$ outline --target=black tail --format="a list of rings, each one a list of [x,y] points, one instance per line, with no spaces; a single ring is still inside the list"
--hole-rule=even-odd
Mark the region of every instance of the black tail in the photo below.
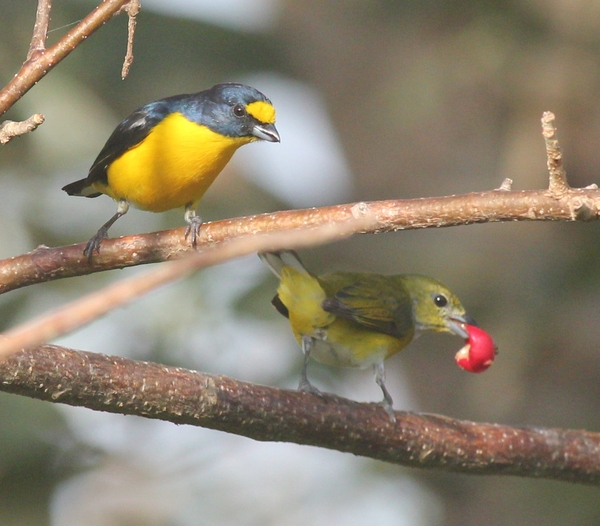
[[[65,186],[61,189],[69,195],[74,196],[82,196],[92,198],[102,195],[100,192],[98,192],[89,185],[87,178],[79,180]]]

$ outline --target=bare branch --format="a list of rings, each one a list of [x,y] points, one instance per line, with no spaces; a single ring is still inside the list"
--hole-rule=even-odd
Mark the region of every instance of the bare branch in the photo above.
[[[232,238],[276,231],[291,232],[297,229],[347,221],[352,218],[367,215],[375,217],[375,224],[369,228],[357,228],[355,233],[374,233],[423,228],[433,228],[502,221],[589,221],[598,219],[600,207],[600,189],[571,189],[559,199],[550,196],[546,190],[516,192],[501,190],[455,196],[404,200],[354,203],[321,208],[278,212],[203,224],[198,239],[198,246],[210,246]],[[194,250],[184,238],[184,228],[104,240],[99,254],[89,263],[83,252],[83,244],[55,248],[39,247],[30,253],[0,261],[0,293],[37,283],[113,269],[177,259]]]
[[[90,294],[67,305],[3,333],[0,342],[0,357],[4,357],[21,349],[35,346],[67,333],[148,292],[167,283],[186,276],[201,268],[223,262],[227,260],[260,251],[275,250],[286,248],[298,248],[338,240],[349,235],[358,228],[368,227],[370,219],[366,217],[359,220],[352,220],[345,223],[327,224],[317,228],[299,229],[291,233],[274,233],[238,238],[194,254],[186,258],[161,267],[145,275],[127,279],[94,293]]]
[[[44,122],[45,118],[42,114],[35,114],[24,121],[17,122],[8,120],[0,124],[0,144],[6,144],[16,137],[31,132]]]
[[[0,115],[4,114],[18,100],[55,66],[79,45],[105,23],[130,0],[105,0],[74,28],[70,31],[53,46],[49,48],[40,50],[36,53],[30,53],[31,57],[23,65],[20,70],[6,86],[0,92]],[[38,46],[43,27],[43,22],[37,28],[37,22],[44,19],[40,15],[40,11],[43,7],[43,12],[49,11],[49,4],[45,6],[38,6],[38,21],[36,21],[36,41],[33,45]]]
[[[395,426],[380,405],[359,403],[328,394],[321,397],[308,393],[266,387],[240,382],[230,378],[99,354],[76,351],[56,346],[47,345],[18,353],[0,362],[0,390],[39,399],[116,413],[134,415],[215,429],[263,441],[282,441],[317,446],[407,466],[483,475],[509,475],[560,480],[600,486],[600,434],[583,431],[516,427],[460,421],[441,416],[397,411]]]

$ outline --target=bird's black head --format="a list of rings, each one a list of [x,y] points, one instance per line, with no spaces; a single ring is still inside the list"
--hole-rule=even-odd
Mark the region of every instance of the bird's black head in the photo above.
[[[192,96],[194,100],[194,104],[188,108],[187,116],[208,127],[214,131],[230,137],[248,137],[265,140],[272,142],[279,142],[280,138],[274,124],[276,115],[275,109],[269,99],[256,89],[246,85],[234,83],[216,84],[209,89]]]

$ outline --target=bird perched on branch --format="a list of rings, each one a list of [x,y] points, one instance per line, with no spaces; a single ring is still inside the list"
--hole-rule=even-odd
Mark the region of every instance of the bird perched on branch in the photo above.
[[[415,274],[383,275],[368,273],[339,272],[318,276],[310,274],[293,251],[258,254],[280,280],[276,295],[272,302],[278,311],[288,318],[294,335],[302,347],[304,358],[299,389],[319,393],[308,380],[307,369],[309,356],[324,364],[344,367],[373,368],[376,382],[384,393],[382,404],[391,420],[395,421],[392,398],[385,385],[384,360],[402,350],[424,331],[449,332],[468,339],[467,327],[476,325],[458,299],[447,287],[430,277]]]
[[[161,212],[185,206],[186,238],[191,236],[191,244],[195,246],[202,219],[195,213],[198,202],[240,146],[258,140],[279,142],[280,138],[275,125],[275,110],[270,100],[254,88],[240,84],[219,84],[198,93],[173,96],[147,104],[136,110],[118,125],[95,160],[87,177],[67,185],[62,189],[70,195],[96,197],[104,193],[118,202],[117,212],[98,231],[87,244],[84,253],[89,259],[96,252],[114,222],[128,211],[130,205],[146,211]]]

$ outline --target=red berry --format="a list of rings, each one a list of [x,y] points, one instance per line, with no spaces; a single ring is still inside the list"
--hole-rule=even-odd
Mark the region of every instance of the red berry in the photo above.
[[[459,350],[455,357],[456,362],[458,366],[467,371],[475,373],[482,372],[489,368],[493,363],[496,353],[496,347],[490,335],[478,327],[467,324],[463,325],[469,336],[464,347]]]

